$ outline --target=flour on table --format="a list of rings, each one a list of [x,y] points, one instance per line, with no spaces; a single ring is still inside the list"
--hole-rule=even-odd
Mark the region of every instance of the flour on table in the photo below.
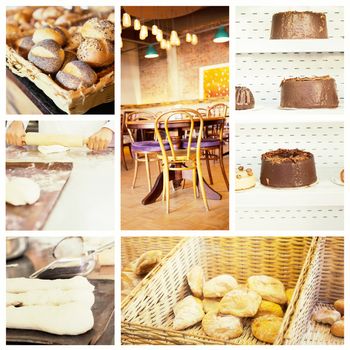
[[[67,147],[60,145],[51,145],[47,146],[38,146],[38,151],[43,154],[60,153],[65,152],[69,150],[69,147]]]
[[[27,205],[28,204],[33,204],[39,200],[40,196],[40,188],[38,184],[32,180],[28,178],[22,177],[13,177],[6,179],[6,202],[11,204],[15,206]]]

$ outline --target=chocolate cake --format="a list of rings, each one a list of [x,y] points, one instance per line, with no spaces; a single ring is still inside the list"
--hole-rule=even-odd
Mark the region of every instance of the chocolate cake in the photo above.
[[[292,12],[283,12],[274,14],[272,20],[271,33],[270,38],[273,39],[328,39],[326,16],[324,13],[316,13],[308,11],[304,12],[298,12],[294,11]]]
[[[235,87],[235,99],[236,97],[235,104],[236,102],[235,109],[238,110],[243,110],[250,109],[254,108],[255,104],[254,96],[253,95],[249,88],[238,86],[239,87]]]
[[[317,77],[294,78],[286,79],[281,82],[281,93],[280,108],[305,108],[309,109],[316,108],[334,108],[338,107],[339,102],[337,94],[335,80],[329,76],[323,76]]]
[[[261,183],[266,186],[281,188],[301,187],[310,185],[316,182],[317,180],[314,158],[312,153],[296,149],[279,149],[277,150],[268,152],[262,155],[261,171],[260,178]]]

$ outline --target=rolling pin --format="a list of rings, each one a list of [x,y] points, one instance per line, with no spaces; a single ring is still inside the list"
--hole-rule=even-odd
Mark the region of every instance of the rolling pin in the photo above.
[[[83,147],[87,141],[84,137],[75,135],[69,135],[51,134],[47,134],[28,132],[25,137],[25,145],[42,146],[59,145],[67,147]]]

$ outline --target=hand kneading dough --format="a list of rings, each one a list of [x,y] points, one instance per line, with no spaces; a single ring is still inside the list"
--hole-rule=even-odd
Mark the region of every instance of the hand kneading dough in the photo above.
[[[143,254],[139,257],[135,263],[134,269],[134,273],[137,275],[144,275],[148,273],[161,261],[162,257],[162,251],[158,250],[151,250],[153,251],[148,251]]]
[[[271,301],[280,304],[285,304],[287,301],[287,299],[284,286],[281,281],[275,278],[263,275],[258,276],[252,276],[248,278],[248,288],[255,291],[265,300]]]
[[[78,302],[83,304],[91,308],[95,300],[93,292],[91,291],[81,289],[63,290],[56,289],[54,290],[41,290],[29,291],[22,293],[6,293],[6,306],[22,306],[45,305],[60,305],[74,302]]]
[[[65,152],[69,150],[69,148],[64,146],[58,145],[53,145],[49,146],[38,146],[38,151],[43,154],[60,153]]]
[[[222,299],[219,306],[219,313],[226,314],[239,317],[250,317],[254,316],[257,312],[259,307],[262,300],[260,295],[254,291],[243,288],[237,288],[239,289],[234,289],[225,295]]]
[[[338,311],[325,308],[321,308],[313,313],[312,319],[317,322],[320,323],[332,325],[335,322],[341,319],[341,315]]]
[[[6,328],[34,330],[60,335],[76,335],[84,333],[90,330],[94,324],[94,320],[92,312],[88,306],[80,303],[70,303],[58,306],[29,306],[17,307],[11,306],[6,308]]]
[[[211,280],[205,282],[203,288],[203,294],[205,298],[213,298],[222,297],[227,293],[236,287],[238,284],[235,278],[230,275],[229,275],[223,274],[225,275],[220,275],[211,279]]]
[[[216,314],[219,310],[219,307],[221,299],[222,298],[205,298],[202,300],[204,312],[207,313],[212,312],[216,312]]]
[[[254,319],[251,325],[251,329],[254,337],[263,342],[273,344],[279,332],[280,328],[282,324],[283,318],[272,315],[265,315]]]
[[[87,278],[80,276],[75,276],[75,277],[68,279],[45,280],[39,279],[31,279],[22,277],[20,278],[6,278],[6,293],[23,293],[28,291],[41,290],[55,290],[59,289],[62,290],[83,289],[89,291],[94,291],[94,286],[89,282]]]
[[[199,265],[194,265],[190,270],[187,275],[187,279],[188,283],[193,295],[196,297],[201,298],[203,294],[204,274],[202,267]]]
[[[28,178],[22,177],[10,177],[6,183],[6,202],[11,204],[15,206],[18,206],[30,204],[34,204],[40,197],[40,189],[39,185],[32,180]]]
[[[274,315],[278,317],[283,317],[284,313],[282,308],[279,304],[272,302],[264,300],[262,300],[257,313],[254,318],[259,317],[265,315]]]
[[[173,323],[173,328],[176,330],[182,330],[194,325],[202,320],[204,316],[204,313],[201,300],[192,296],[188,296],[176,304],[173,310],[175,315]]]
[[[204,331],[208,336],[224,340],[226,340],[239,337],[243,332],[243,327],[240,318],[234,316],[228,315],[219,315],[214,312],[210,312],[205,315],[202,321],[202,326]]]

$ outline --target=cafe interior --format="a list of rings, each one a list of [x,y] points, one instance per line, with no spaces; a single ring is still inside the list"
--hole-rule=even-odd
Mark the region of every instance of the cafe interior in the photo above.
[[[122,230],[225,230],[229,228],[229,23],[229,8],[224,6],[122,6],[120,21],[121,77],[121,226]]]

